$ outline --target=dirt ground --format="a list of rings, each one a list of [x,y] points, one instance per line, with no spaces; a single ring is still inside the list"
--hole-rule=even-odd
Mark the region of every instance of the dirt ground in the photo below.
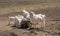
[[[8,16],[10,15],[0,16],[0,36],[6,35],[8,35],[3,32],[5,31],[6,33],[6,31],[15,33],[16,34],[19,36],[60,36],[60,13],[59,15],[60,11],[59,13],[60,9],[59,11],[60,8],[54,8],[56,9],[49,8],[51,9],[45,9],[47,10],[42,9],[44,10],[40,10],[36,9],[38,10],[32,10],[36,13],[39,13],[46,14],[46,24],[44,29],[36,30],[32,31],[34,30],[22,29],[14,28],[10,26],[6,26],[8,25]],[[10,36],[9,34],[8,36]],[[42,12],[39,12],[40,11]],[[18,13],[17,12],[17,14],[18,14]],[[14,15],[15,15],[15,14],[14,13]],[[3,35],[3,33],[4,33],[4,34]]]
[[[60,2],[59,0],[55,1],[57,0],[50,1],[46,0],[48,1],[42,0],[30,0],[26,1],[28,0],[22,1],[24,0],[17,0],[19,1],[15,0],[9,0],[11,1],[7,0],[0,0],[0,36],[60,36],[60,4],[59,6]],[[40,14],[45,14],[46,16],[46,23],[44,29],[41,28],[41,29],[30,30],[26,29],[21,29],[9,26],[8,25],[9,20],[8,19],[9,16],[14,16],[18,14],[20,14],[21,11],[20,10],[22,9],[25,8],[30,11],[32,11],[36,13],[37,14],[42,13]],[[29,9],[30,9],[31,10],[29,10]],[[6,13],[7,13],[7,14],[6,15]],[[37,22],[37,21],[36,20],[36,22]]]

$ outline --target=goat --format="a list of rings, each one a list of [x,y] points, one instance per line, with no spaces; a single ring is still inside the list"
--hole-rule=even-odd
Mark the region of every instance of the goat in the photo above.
[[[16,21],[15,19],[16,23],[15,22],[16,26],[16,27],[20,27],[22,21],[24,17],[20,15],[20,17],[16,16],[15,17]]]
[[[22,21],[27,21],[28,19],[21,15],[15,16],[16,20],[14,21],[16,21],[15,25],[16,23],[16,27],[20,27]]]
[[[24,9],[23,10],[23,16],[28,19],[30,19],[30,13]]]
[[[7,25],[10,25],[10,20],[12,20],[13,21],[15,26],[18,27],[20,27],[22,21],[28,21],[28,19],[21,15],[17,15],[19,16],[16,16],[12,17],[14,16],[9,17],[9,24]]]
[[[44,25],[45,28],[45,15],[39,14],[35,14],[34,12],[30,12],[30,14],[33,18],[38,19],[42,21],[43,21]]]

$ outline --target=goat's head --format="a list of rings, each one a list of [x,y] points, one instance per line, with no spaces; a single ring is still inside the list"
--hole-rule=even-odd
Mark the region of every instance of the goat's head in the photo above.
[[[27,12],[24,8],[23,11],[22,9],[23,13],[28,13],[28,10]]]
[[[31,13],[34,14],[33,10]]]
[[[36,15],[35,14],[33,11],[29,13],[32,15]]]
[[[33,12],[30,12],[30,17],[34,16],[33,15]]]
[[[45,15],[42,15],[42,17],[45,17]]]
[[[46,19],[45,18],[45,15],[42,15],[42,20]]]

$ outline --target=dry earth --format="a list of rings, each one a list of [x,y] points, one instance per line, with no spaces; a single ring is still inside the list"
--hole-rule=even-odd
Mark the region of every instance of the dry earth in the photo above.
[[[40,0],[35,1],[37,0],[33,1],[35,0],[29,1],[31,0],[26,1],[28,0],[22,1],[24,0],[20,0],[16,1],[18,0],[12,0],[14,1],[11,0],[7,1],[9,0],[3,1],[5,0],[0,0],[0,36],[60,36],[60,4],[59,6],[60,0],[55,0],[51,1],[53,0],[50,1],[46,0],[48,1]],[[32,30],[24,29],[15,28],[10,26],[6,26],[8,25],[8,17],[10,16],[14,16],[18,14],[22,14],[20,13],[21,11],[20,10],[22,9],[25,8],[30,11],[34,11],[36,13],[41,13],[46,15],[46,25],[44,29],[41,28],[41,29]],[[19,6],[20,6],[20,7],[19,8]],[[6,15],[6,13],[7,13],[7,14]]]
[[[39,10],[40,9],[32,10],[36,13],[39,13],[46,14],[46,25],[44,29],[33,30],[35,31],[33,32],[32,30],[22,29],[14,28],[10,26],[7,26],[8,22],[8,16],[11,16],[11,14],[8,15],[8,14],[0,16],[0,33],[2,33],[2,34],[0,34],[1,35],[2,35],[2,36],[7,34],[3,33],[5,30],[5,32],[9,33],[10,32],[12,32],[20,36],[60,36],[60,13],[59,15],[60,11],[59,13],[60,9],[58,7],[56,8],[51,8]],[[17,15],[19,13],[12,13],[13,15]],[[7,32],[7,31],[8,31],[8,32]]]

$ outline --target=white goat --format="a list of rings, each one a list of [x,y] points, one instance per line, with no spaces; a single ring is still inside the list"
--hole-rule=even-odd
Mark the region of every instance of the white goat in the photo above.
[[[30,19],[30,13],[24,9],[23,10],[23,16],[28,19]]]
[[[41,19],[39,20],[43,21],[44,25],[45,28],[45,15],[39,14],[35,14],[34,12],[30,12],[31,16],[36,19]]]
[[[12,17],[14,16],[9,17],[9,24],[7,25],[10,25],[10,21],[11,19],[16,27],[20,27],[22,20],[27,21],[25,20],[29,20],[28,19],[21,15],[17,15],[19,16],[16,16]]]
[[[22,21],[24,17],[23,16],[17,17],[19,16],[15,16],[16,21],[15,19],[15,21],[16,27],[20,27]]]
[[[22,21],[25,21],[29,19],[27,19],[23,16],[21,15],[15,16],[16,20],[14,21],[16,21],[15,25],[16,23],[16,27],[20,27]]]

